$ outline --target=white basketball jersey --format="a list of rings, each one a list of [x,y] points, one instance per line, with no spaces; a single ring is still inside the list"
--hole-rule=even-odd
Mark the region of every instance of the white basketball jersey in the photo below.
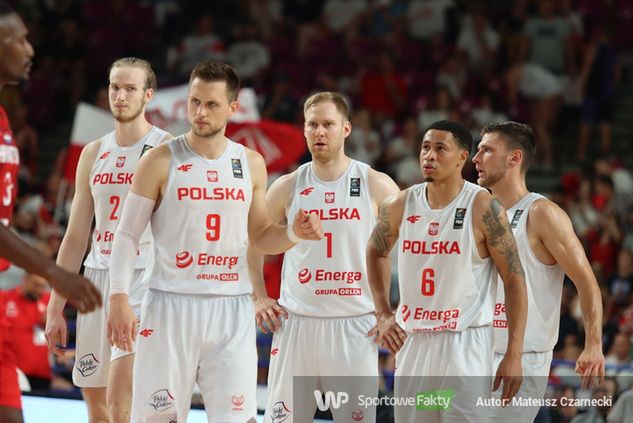
[[[497,275],[491,258],[481,259],[478,253],[473,231],[472,216],[473,201],[483,188],[465,181],[461,192],[444,209],[431,209],[426,198],[426,183],[415,185],[407,191],[402,221],[399,234],[398,258],[399,283],[401,300],[397,314],[398,321],[407,332],[452,331],[461,331],[467,328],[492,324],[492,306],[496,289]]]
[[[168,143],[172,155],[168,177],[160,206],[151,217],[151,227],[154,240],[154,260],[149,271],[148,281],[149,287],[164,291],[189,294],[238,295],[249,294],[251,290],[247,261],[248,229],[248,218],[253,191],[246,147],[228,140],[225,150],[218,159],[206,159],[194,152],[187,143],[183,135]]]
[[[374,306],[367,278],[365,253],[367,243],[376,221],[376,211],[369,191],[368,180],[369,165],[352,160],[346,172],[335,181],[322,181],[313,171],[311,162],[303,165],[296,171],[296,178],[287,212],[287,219],[291,224],[297,211],[301,208],[320,217],[325,237],[319,241],[302,241],[285,253],[283,265],[280,304],[296,314],[321,317],[356,316],[372,312]]]
[[[545,265],[534,255],[529,241],[527,227],[530,208],[535,201],[545,197],[535,193],[529,193],[506,211],[516,240],[520,260],[524,270],[527,288],[527,299],[528,309],[526,329],[524,340],[524,352],[546,352],[553,349],[558,339],[559,322],[562,290],[565,273],[558,264],[550,265]],[[507,320],[503,285],[499,277],[494,315],[495,353],[505,353],[507,345]]]
[[[92,235],[92,244],[91,249],[84,263],[85,266],[96,269],[109,269],[111,251],[115,232],[119,222],[124,203],[131,186],[133,173],[141,156],[149,149],[162,143],[169,134],[161,129],[153,126],[148,133],[132,146],[122,147],[116,143],[114,131],[107,134],[102,138],[99,150],[90,174],[89,184],[94,203],[95,223],[95,228]],[[147,228],[140,241],[135,268],[142,269],[146,267],[148,253],[151,242],[151,236]]]

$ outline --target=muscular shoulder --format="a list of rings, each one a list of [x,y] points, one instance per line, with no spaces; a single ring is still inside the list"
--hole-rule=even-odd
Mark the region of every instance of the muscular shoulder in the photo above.
[[[370,191],[377,205],[379,205],[388,197],[399,192],[399,188],[392,178],[386,174],[370,168],[368,171],[368,180]]]
[[[486,190],[482,190],[477,193],[475,198],[473,202],[473,216],[482,216],[485,212],[490,210],[494,206],[502,207],[500,203]]]
[[[570,224],[570,220],[567,214],[555,203],[550,200],[543,198],[535,201],[530,208],[529,213],[529,220],[533,222],[538,222],[538,225],[530,225],[531,228],[535,228],[539,234],[546,234],[552,231],[565,229]]]
[[[141,158],[134,174],[141,175],[148,175],[148,177],[157,178],[157,180],[162,181],[165,179],[168,173],[172,155],[171,150],[167,144],[163,144],[151,149],[145,154]]]
[[[267,200],[271,203],[276,203],[285,205],[289,202],[290,198],[289,198],[295,184],[298,172],[296,170],[288,174],[279,177],[269,186],[267,193]]]
[[[96,157],[96,156],[100,149],[101,148],[102,140],[100,137],[99,139],[92,141],[86,145],[85,146],[82,150],[81,155],[81,157],[92,158]]]
[[[151,149],[141,158],[141,162],[156,164],[161,164],[168,163],[171,159],[171,150],[167,144],[163,144]]]

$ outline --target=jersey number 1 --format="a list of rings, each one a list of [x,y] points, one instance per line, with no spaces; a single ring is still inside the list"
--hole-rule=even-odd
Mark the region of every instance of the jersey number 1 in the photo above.
[[[328,258],[332,258],[332,233],[330,232],[326,232],[325,231],[324,236],[326,239],[326,257]]]

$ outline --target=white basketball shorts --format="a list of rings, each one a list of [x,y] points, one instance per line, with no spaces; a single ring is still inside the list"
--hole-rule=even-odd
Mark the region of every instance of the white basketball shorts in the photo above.
[[[300,423],[312,421],[317,405],[314,391],[339,393],[344,392],[347,396],[347,402],[329,407],[336,422],[375,422],[375,406],[367,407],[360,407],[357,400],[360,395],[376,397],[378,393],[378,353],[374,338],[367,335],[377,322],[373,314],[351,317],[311,317],[289,313],[289,318],[283,322],[282,327],[273,335],[268,380],[268,398],[264,422]]]
[[[209,422],[238,422],[243,423],[256,416],[257,411],[256,400],[257,358],[254,306],[249,295],[233,296],[197,296],[171,293],[150,289],[141,308],[142,322],[138,339],[133,378],[134,384],[132,412],[134,422],[185,422],[190,408],[192,392],[197,381],[202,394]]]

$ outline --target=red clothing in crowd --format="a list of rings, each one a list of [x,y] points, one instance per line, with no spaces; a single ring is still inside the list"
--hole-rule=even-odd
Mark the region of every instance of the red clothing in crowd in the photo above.
[[[19,286],[4,293],[5,301],[5,315],[10,325],[10,332],[9,332],[11,348],[15,354],[16,365],[26,376],[50,379],[52,374],[48,356],[48,350],[44,336],[44,321],[46,309],[51,293],[46,293],[36,300],[29,299],[22,292]]]
[[[386,74],[379,72],[370,72],[363,77],[361,85],[361,105],[373,114],[389,117],[394,117],[398,110],[398,104],[391,98],[389,84],[391,84],[393,88],[402,99],[406,99],[407,93],[407,86],[403,77],[396,73]]]

